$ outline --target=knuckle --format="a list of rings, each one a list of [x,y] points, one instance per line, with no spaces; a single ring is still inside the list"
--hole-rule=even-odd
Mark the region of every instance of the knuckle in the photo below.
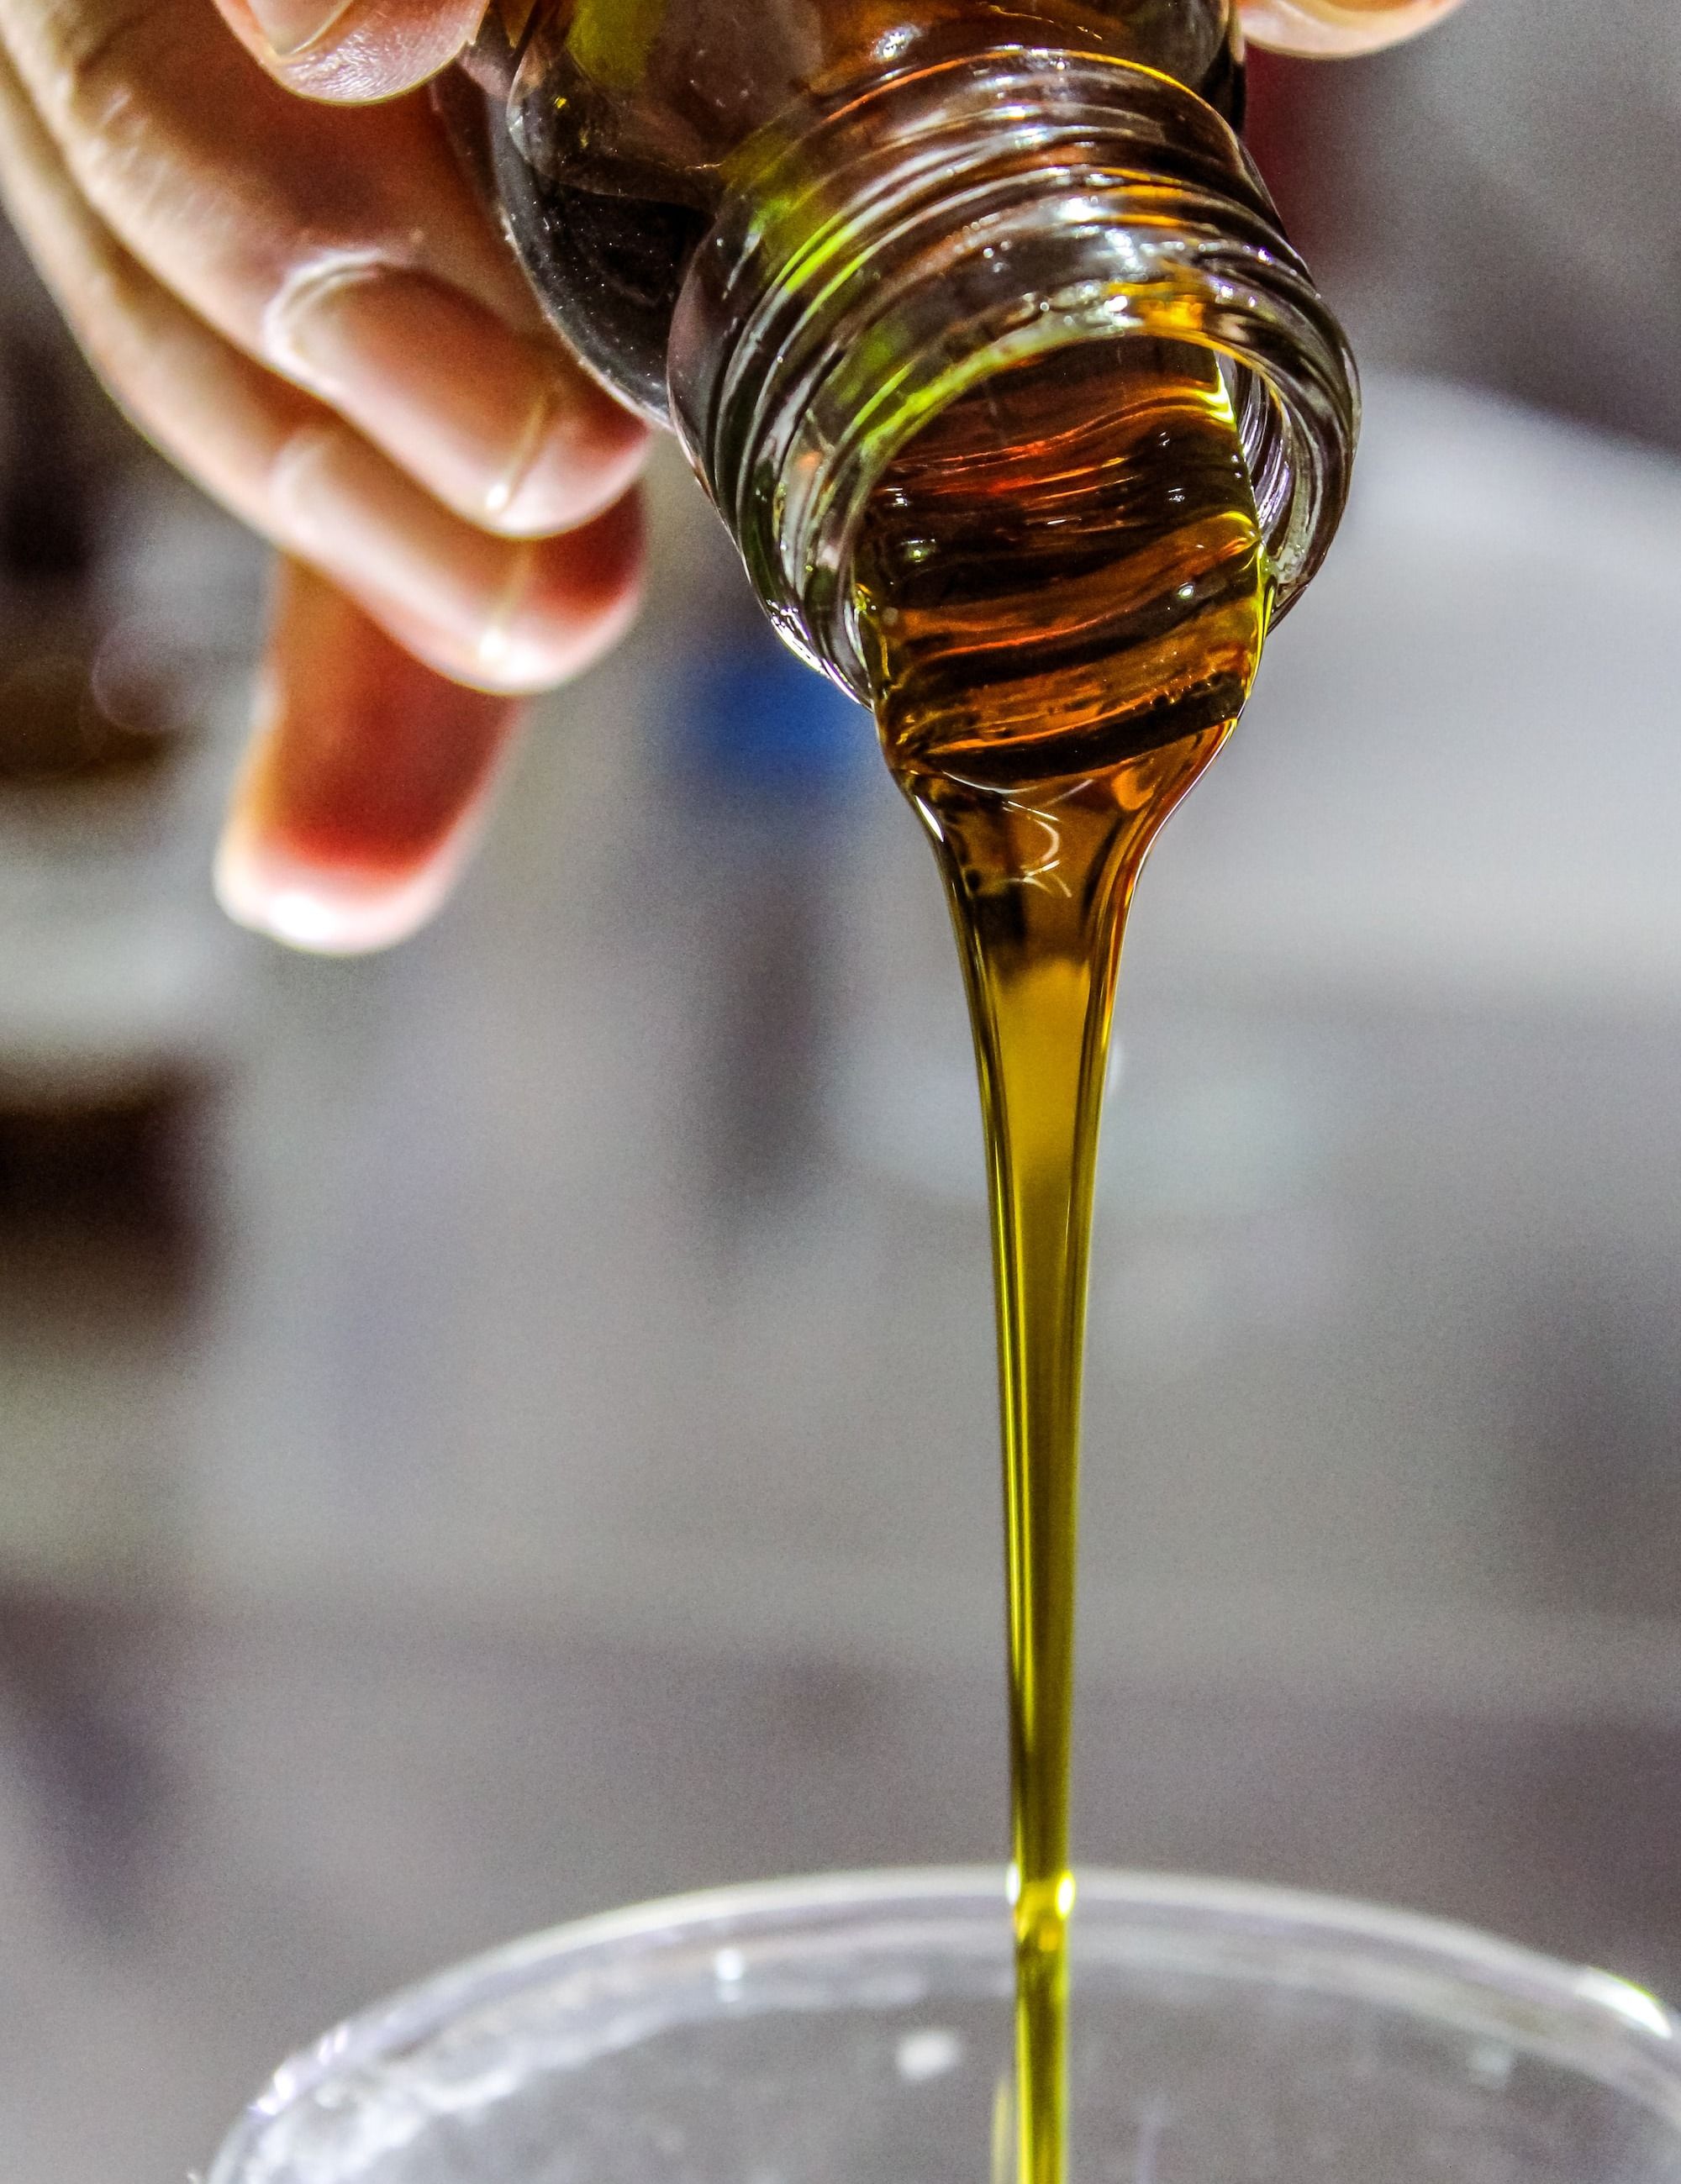
[[[109,0],[93,8],[59,1],[46,27],[49,61],[41,97],[49,120],[63,141],[74,148],[131,145],[146,129],[147,116],[140,87],[151,74],[167,13],[142,0]]]

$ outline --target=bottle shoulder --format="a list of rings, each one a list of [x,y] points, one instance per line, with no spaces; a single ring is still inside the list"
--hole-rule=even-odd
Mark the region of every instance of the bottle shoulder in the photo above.
[[[656,419],[666,415],[665,347],[685,270],[748,148],[896,72],[923,66],[941,53],[987,44],[1088,49],[1146,64],[1187,85],[1235,121],[1241,104],[1241,70],[1231,0],[498,0],[467,65],[484,98],[483,127],[466,131],[539,294],[566,337],[617,393]]]

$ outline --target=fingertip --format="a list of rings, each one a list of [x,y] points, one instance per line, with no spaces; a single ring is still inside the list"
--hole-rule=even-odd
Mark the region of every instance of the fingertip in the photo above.
[[[580,379],[552,415],[538,424],[488,495],[483,518],[489,528],[511,538],[545,537],[576,529],[611,510],[632,493],[645,469],[653,445],[650,427],[607,394]]]
[[[621,642],[640,611],[645,568],[645,514],[641,493],[634,488],[584,527],[542,542],[536,549],[539,573],[531,594],[532,621],[547,658],[539,663],[538,680],[524,687],[543,688],[571,679],[594,666]],[[518,652],[519,621],[515,622],[515,654]]]
[[[286,846],[235,813],[227,822],[213,864],[213,883],[217,903],[233,923],[306,954],[347,956],[380,952],[409,939],[435,916],[451,891],[463,859],[449,847],[402,878],[324,864],[288,853]]]
[[[1431,27],[1460,4],[1460,0],[1243,0],[1242,14],[1245,36],[1268,50],[1298,58],[1353,58],[1381,51],[1406,41]]]
[[[521,716],[514,700],[450,683],[405,652],[356,606],[305,567],[283,563],[270,644],[257,688],[252,743],[214,863],[216,898],[234,922],[298,949],[345,956],[388,947],[408,937],[439,909],[466,860]]]
[[[483,0],[216,0],[223,17],[248,50],[288,88],[304,96],[334,103],[370,103],[414,90],[449,65],[472,38],[483,13]]]
[[[634,491],[578,529],[536,539],[509,539],[467,525],[429,497],[354,433],[334,423],[311,423],[293,435],[271,465],[267,485],[274,523],[292,551],[322,571],[389,633],[388,647],[422,662],[444,681],[502,698],[553,688],[592,666],[623,635],[637,610],[643,562],[643,526],[639,495]]]
[[[505,544],[508,555],[500,599],[472,604],[471,616],[418,613],[404,599],[381,604],[382,616],[405,647],[450,678],[504,700],[551,690],[589,671],[622,641],[637,618],[642,603],[645,568],[645,522],[640,493],[634,490],[587,526],[556,537]]]

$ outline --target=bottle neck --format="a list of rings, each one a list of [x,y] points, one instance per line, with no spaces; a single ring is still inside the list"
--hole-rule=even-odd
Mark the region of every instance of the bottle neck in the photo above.
[[[1072,345],[1143,337],[1202,345],[1223,360],[1283,612],[1323,558],[1345,499],[1359,413],[1354,362],[1236,135],[1212,109],[1166,75],[1087,51],[1007,43],[909,68],[757,137],[734,172],[716,224],[689,270],[673,329],[668,365],[675,421],[687,451],[736,538],[761,599],[789,641],[856,695],[865,695],[852,566],[866,504],[894,457],[938,412],[993,375]]]

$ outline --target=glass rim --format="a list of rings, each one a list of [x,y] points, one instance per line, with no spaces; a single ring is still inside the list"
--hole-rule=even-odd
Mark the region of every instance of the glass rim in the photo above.
[[[1516,2037],[1669,2114],[1681,2134],[1681,2020],[1647,1992],[1614,1975],[1555,1958],[1465,1924],[1356,1899],[1244,1880],[1094,1868],[1080,1871],[1074,1927],[1077,1990],[1080,1953],[1109,1931],[1131,1937],[1133,1957],[1243,1978],[1246,1942],[1252,1979],[1265,1979],[1271,1953],[1293,1952],[1305,1968],[1293,1983],[1332,1987],[1427,2020],[1455,2021],[1433,1997],[1455,1994],[1482,1997]],[[1001,1954],[1008,1956],[1007,1883],[1001,1867],[873,1869],[727,1886],[590,1915],[498,1947],[419,1981],[350,2017],[282,2064],[237,2124],[203,2184],[237,2184],[265,2131],[296,2104],[378,2061],[414,2048],[464,2018],[596,1959],[678,1957],[712,1941],[721,1950],[753,1940],[837,1929],[918,1909],[949,1923],[997,1918]],[[1205,1962],[1198,1966],[1186,1953],[1201,1937]]]

